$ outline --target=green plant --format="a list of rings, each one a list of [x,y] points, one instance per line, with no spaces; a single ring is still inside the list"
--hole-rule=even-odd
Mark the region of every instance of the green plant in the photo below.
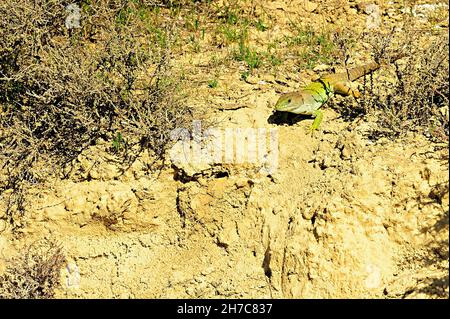
[[[226,42],[231,43],[237,42],[239,39],[239,31],[235,28],[232,27],[228,25],[223,25],[219,27],[220,32],[225,36],[225,38]]]
[[[245,71],[241,73],[241,80],[246,81],[248,77],[250,74],[250,72],[249,71]]]
[[[269,61],[272,66],[277,66],[282,64],[282,61],[280,57],[274,54],[268,53],[266,53],[265,56],[268,61]]]
[[[322,32],[318,32],[310,28],[295,27],[293,31],[294,35],[293,36],[285,37],[285,41],[288,47],[292,48],[295,47],[298,51],[302,64],[308,68],[312,67],[319,62],[322,63],[329,63],[331,60],[336,49],[332,38],[332,34],[324,31]]]
[[[208,87],[211,88],[216,88],[218,85],[218,80],[216,79],[212,79],[214,80],[209,80],[208,83]]]
[[[192,50],[197,53],[200,52],[201,47],[200,46],[200,42],[197,40],[196,39],[194,34],[192,34],[189,36],[191,47],[192,45]]]
[[[261,59],[260,54],[247,48],[244,59],[248,66],[249,66],[250,70],[252,70],[259,67],[261,64]]]
[[[256,23],[256,29],[263,32],[267,30],[268,28],[265,23],[262,19],[258,19]]]
[[[234,25],[238,23],[240,18],[238,13],[237,10],[236,2],[229,5],[225,5],[222,12],[221,17],[227,24]]]
[[[194,16],[187,16],[185,20],[185,25],[186,29],[192,32],[195,32],[199,30],[200,22],[199,18],[198,16],[192,17]]]
[[[123,149],[125,148],[126,143],[122,136],[122,135],[119,131],[113,139],[112,144],[112,145],[116,153],[118,153]]]
[[[262,62],[261,55],[257,52],[249,48],[246,44],[246,33],[243,33],[240,35],[238,51],[235,51],[234,55],[234,59],[238,61],[242,61],[246,62],[247,66],[248,66],[250,71],[260,66]]]

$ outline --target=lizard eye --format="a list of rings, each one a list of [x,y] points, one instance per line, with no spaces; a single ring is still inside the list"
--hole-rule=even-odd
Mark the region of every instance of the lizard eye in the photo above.
[[[290,103],[291,103],[291,99],[288,99],[287,102]]]

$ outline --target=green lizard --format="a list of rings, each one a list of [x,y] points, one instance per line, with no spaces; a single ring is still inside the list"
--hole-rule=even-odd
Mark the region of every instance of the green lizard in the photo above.
[[[314,121],[311,128],[311,132],[317,129],[322,121],[323,115],[320,109],[335,93],[347,96],[352,95],[359,98],[360,94],[357,90],[350,88],[349,84],[353,81],[376,70],[382,65],[374,62],[368,64],[350,69],[346,72],[326,75],[302,88],[300,91],[283,94],[276,103],[275,108],[276,111],[306,115],[310,115],[314,117]]]

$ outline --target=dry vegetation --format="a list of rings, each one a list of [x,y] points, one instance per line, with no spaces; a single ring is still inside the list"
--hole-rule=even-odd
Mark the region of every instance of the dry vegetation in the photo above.
[[[68,29],[64,26],[65,16],[65,1],[1,1],[0,13],[3,17],[0,30],[0,128],[0,159],[2,174],[0,182],[0,193],[8,197],[8,214],[11,225],[25,209],[23,195],[26,185],[41,182],[50,174],[70,164],[84,148],[102,139],[112,144],[112,151],[117,152],[137,146],[139,150],[150,149],[157,158],[161,158],[168,144],[171,130],[190,122],[190,112],[180,99],[177,89],[180,81],[171,73],[170,56],[171,35],[170,23],[166,25],[150,14],[153,8],[130,1],[107,2],[103,1],[82,2],[83,14],[88,16],[82,29]],[[46,163],[44,170],[38,163]]]
[[[54,291],[60,283],[60,271],[65,263],[65,258],[59,245],[52,241],[41,241],[35,243],[24,249],[20,255],[10,261],[6,270],[0,278],[0,298],[5,299],[48,299],[54,297]]]
[[[449,85],[448,81],[449,67],[449,41],[448,34],[438,34],[432,42],[423,47],[420,47],[423,40],[431,35],[426,32],[409,31],[409,36],[404,37],[401,44],[405,56],[399,61],[394,63],[394,73],[387,77],[379,78],[375,84],[372,76],[364,78],[363,89],[364,97],[358,101],[359,107],[353,108],[352,112],[362,111],[362,115],[373,114],[377,117],[378,126],[372,131],[372,138],[378,138],[384,136],[393,138],[401,136],[407,132],[415,130],[420,131],[430,138],[435,141],[448,143],[449,131],[449,117],[448,113],[449,101]],[[389,37],[373,37],[372,42],[375,59],[379,61],[386,53],[388,45],[392,46]]]

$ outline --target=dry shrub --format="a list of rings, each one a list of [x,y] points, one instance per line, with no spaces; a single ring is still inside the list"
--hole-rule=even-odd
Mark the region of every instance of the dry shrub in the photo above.
[[[29,185],[41,182],[50,175],[71,164],[81,151],[101,139],[112,143],[118,132],[127,143],[142,149],[148,148],[156,158],[163,158],[170,141],[170,131],[177,127],[187,127],[191,120],[190,110],[184,105],[178,92],[179,81],[170,64],[170,46],[173,34],[170,22],[162,22],[152,5],[160,3],[155,1],[81,1],[81,29],[67,29],[65,25],[66,12],[64,6],[72,1],[28,0],[6,0],[0,2],[0,14],[3,18],[0,23],[0,196],[7,197],[9,222],[14,224],[14,211],[24,211],[23,195],[17,195],[27,189]]]
[[[29,246],[24,250],[23,254],[11,260],[7,266],[6,271],[0,277],[0,298],[9,299],[46,299],[53,298],[55,288],[59,285],[60,277],[60,271],[66,261],[61,248],[58,244],[53,241],[48,242],[40,241]]]
[[[392,74],[382,77],[377,77],[376,84],[367,76],[364,83],[364,97],[359,100],[359,106],[365,114],[371,113],[376,115],[378,124],[372,133],[372,137],[398,137],[409,131],[420,131],[433,140],[438,141],[448,141],[449,133],[449,119],[448,115],[449,103],[449,84],[448,80],[449,70],[449,41],[448,34],[439,34],[432,36],[415,32],[403,34],[403,38],[409,42],[403,46],[406,56],[394,64]],[[379,58],[385,55],[390,56],[386,49],[386,42],[375,50],[375,57]],[[427,37],[431,39],[425,45],[423,40]]]

